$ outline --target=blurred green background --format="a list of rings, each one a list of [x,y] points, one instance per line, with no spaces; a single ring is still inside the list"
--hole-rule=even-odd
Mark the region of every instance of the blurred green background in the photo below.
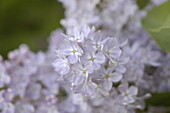
[[[31,49],[31,50],[36,51],[40,49],[45,50],[48,44],[47,43],[48,36],[50,35],[51,31],[52,31],[62,26],[58,23],[60,23],[60,18],[61,20],[64,16],[64,9],[63,9],[61,4],[56,0],[0,0],[0,54],[6,57],[8,52],[17,48],[18,48],[19,45],[23,43],[28,44]]]
[[[51,32],[56,29],[61,27],[60,22],[61,19],[64,18],[64,10],[61,3],[60,3],[56,0],[0,0],[0,55],[2,55],[6,57],[8,52],[13,50],[17,48],[20,44],[24,43],[28,45],[32,51],[44,50],[46,49],[48,44],[47,40]],[[140,9],[144,8],[145,6],[149,1],[150,0],[137,0],[137,3]]]

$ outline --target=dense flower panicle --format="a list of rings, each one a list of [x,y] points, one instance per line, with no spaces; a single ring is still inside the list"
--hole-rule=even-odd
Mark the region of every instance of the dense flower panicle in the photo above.
[[[150,93],[157,92],[163,92],[170,91],[170,54],[164,54],[154,42],[150,38],[148,34],[143,29],[141,25],[142,18],[146,16],[148,10],[166,1],[167,0],[151,0],[143,10],[139,9],[136,3],[136,0],[59,0],[63,5],[65,9],[65,18],[60,21],[64,28],[65,29],[58,29],[52,33],[49,39],[49,45],[46,52],[40,51],[36,53],[32,52],[27,45],[22,45],[16,50],[9,52],[7,61],[0,56],[0,112],[3,113],[136,113],[136,109],[145,110],[145,99],[150,97]],[[156,112],[155,109],[162,112],[160,113],[166,112],[165,108],[155,108],[149,107],[147,113]]]
[[[120,48],[118,42],[117,44],[117,39],[109,38],[103,38],[101,32],[97,31],[98,32],[93,32],[93,34],[89,35],[85,35],[90,37],[81,37],[85,40],[83,41],[79,42],[72,42],[69,38],[65,38],[63,42],[63,45],[60,46],[58,50],[59,53],[56,60],[53,63],[55,70],[66,78],[70,77],[72,81],[70,81],[71,84],[73,88],[73,91],[76,90],[75,92],[79,91],[85,94],[86,95],[93,94],[95,90],[94,90],[97,86],[98,85],[91,81],[92,77],[90,76],[93,75],[93,80],[95,76],[94,76],[93,72],[98,71],[103,68],[104,75],[103,76],[101,72],[99,75],[96,75],[96,77],[100,77],[100,74],[105,78],[104,82],[102,83],[103,85],[103,89],[107,91],[110,91],[112,87],[112,82],[116,82],[120,81],[123,75],[120,73],[124,73],[126,69],[123,67],[124,63],[122,63],[123,59],[121,62],[122,51]],[[110,68],[114,68],[108,72],[104,71],[110,65],[109,62],[113,62]],[[86,27],[88,32],[92,33],[90,30],[89,32],[89,27]],[[97,39],[97,35],[98,37],[100,39]],[[115,70],[117,72],[112,72]],[[64,37],[68,37],[70,36],[66,36]],[[96,42],[95,44],[92,42]],[[107,67],[104,66],[107,65]],[[86,42],[87,39],[87,44]],[[112,43],[113,45],[110,44]]]
[[[121,91],[116,93],[117,98],[110,98],[113,102],[115,106],[117,102],[122,105],[120,106],[126,113],[129,109],[129,112],[136,108],[143,108],[143,105],[137,104],[138,105],[133,104],[138,101],[137,96],[138,92],[138,88],[135,86],[130,86],[130,88],[126,85],[122,85],[127,78],[128,66],[132,58],[128,57],[132,54],[128,54],[128,52],[125,52],[127,47],[125,46],[121,46],[119,42],[120,42],[118,38],[113,38],[106,36],[100,31],[94,31],[90,32],[87,26],[87,31],[91,33],[88,37],[81,37],[84,41],[78,41],[70,40],[70,36],[64,35],[63,44],[56,49],[56,60],[54,60],[53,65],[54,69],[61,75],[57,75],[61,77],[60,81],[63,81],[64,84],[69,84],[70,91],[75,95],[83,95],[82,102],[88,104],[88,100],[84,101],[83,97],[84,98],[88,98],[91,102],[100,97],[105,96],[111,95],[114,90],[117,89],[117,85],[120,85],[119,91]],[[78,57],[74,56],[74,58],[78,58],[75,63],[69,61],[71,55],[76,55],[77,52]],[[73,43],[78,48],[73,47],[69,45],[69,49],[62,45],[67,45]],[[77,32],[80,32],[82,28],[80,28]],[[130,106],[127,110],[125,106]],[[102,99],[101,103],[106,100]],[[141,61],[142,62],[142,58],[139,58]],[[60,73],[64,71],[66,73]],[[132,76],[138,76],[133,74]],[[137,82],[135,80],[131,82]],[[93,110],[88,112],[94,112]],[[82,51],[80,55],[80,50]],[[114,110],[117,111],[115,107]],[[132,50],[128,50],[131,51],[136,51]],[[135,64],[135,61],[132,63]],[[123,111],[119,111],[120,113]],[[74,37],[71,38],[74,39]],[[57,36],[56,39],[57,41]],[[104,106],[107,107],[109,106]]]

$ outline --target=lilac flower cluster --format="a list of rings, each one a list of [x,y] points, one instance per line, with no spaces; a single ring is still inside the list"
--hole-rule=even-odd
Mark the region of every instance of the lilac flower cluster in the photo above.
[[[125,73],[126,69],[124,66],[128,61],[129,58],[124,55],[123,51],[120,47],[116,38],[103,37],[100,31],[94,32],[94,29],[86,26],[85,25],[82,29],[75,31],[77,33],[72,36],[67,36],[63,34],[62,36],[63,36],[62,42],[56,50],[57,56],[56,60],[53,63],[54,68],[55,66],[55,70],[63,77],[60,79],[63,79],[69,83],[70,83],[71,89],[75,92],[83,93],[86,96],[90,96],[94,94],[95,93],[95,89],[98,88],[103,90],[110,91],[112,88],[113,83],[119,82],[122,78],[123,77],[123,73]]]
[[[58,0],[64,4],[66,17],[61,22],[65,29],[59,29],[53,32],[50,37],[48,49],[46,52],[40,51],[36,53],[32,52],[27,45],[22,45],[17,49],[11,52],[9,52],[7,61],[0,56],[0,113],[138,113],[137,110],[139,111],[145,109],[145,99],[151,96],[152,92],[163,92],[170,91],[170,54],[166,54],[161,51],[145,31],[141,28],[141,19],[147,14],[146,10],[151,8],[165,1],[152,0],[144,10],[139,10],[135,0]],[[148,108],[147,113],[154,113],[158,108]]]

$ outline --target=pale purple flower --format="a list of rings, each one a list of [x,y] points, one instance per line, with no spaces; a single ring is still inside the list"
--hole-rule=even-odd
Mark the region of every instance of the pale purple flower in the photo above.
[[[94,83],[89,80],[86,80],[85,83],[77,85],[73,85],[73,91],[76,93],[81,93],[85,96],[89,97],[93,95],[94,95],[94,94],[96,90]]]
[[[55,60],[52,64],[56,71],[62,75],[69,73],[70,69],[70,65],[67,59],[66,58],[62,59],[63,58],[59,58]]]
[[[74,64],[78,62],[80,56],[82,56],[83,52],[83,51],[78,45],[78,44],[71,42],[65,41],[63,45],[59,48],[59,51],[61,54],[62,55],[69,57],[67,58],[69,63]]]
[[[78,64],[73,65],[72,69],[74,73],[75,74],[71,76],[74,76],[73,81],[74,85],[83,84],[84,81],[85,83],[85,79],[87,79],[89,75],[87,75],[93,72],[93,69],[92,65],[82,64],[78,63]]]
[[[122,51],[119,47],[117,40],[113,38],[109,38],[111,39],[108,39],[103,48],[102,49],[102,50],[107,57],[111,59],[112,58],[119,58],[121,56],[122,52]]]
[[[107,91],[110,91],[112,89],[113,85],[113,83],[119,82],[122,78],[124,76],[122,74],[118,72],[114,72],[114,68],[110,67],[109,66],[106,70],[103,66],[99,71],[98,69],[97,76],[95,73],[95,76],[93,78],[94,82],[97,81],[95,82],[99,82],[99,84],[102,84],[103,89]]]
[[[94,31],[96,29],[94,27],[90,28],[90,27],[86,25],[82,27],[78,29],[79,28],[75,27],[73,29],[73,36],[69,37],[70,36],[66,36],[70,41],[77,42],[77,43],[84,42],[84,40],[89,38]]]
[[[101,63],[102,65],[105,61],[105,55],[101,52],[97,52],[92,48],[88,47],[90,48],[86,48],[86,50],[85,55],[82,57],[82,61],[87,63],[91,65],[92,65],[94,70],[98,70],[101,66]]]
[[[127,64],[129,60],[129,57],[123,55],[118,58],[114,59],[113,58],[110,62],[110,65],[114,67],[117,72],[124,73],[126,72],[126,69],[125,64]]]
[[[121,85],[120,85],[118,89],[120,93],[121,93],[119,99],[120,97],[120,102],[124,105],[130,104],[134,102],[135,102],[136,97],[138,93],[138,88],[134,86],[127,87],[129,86],[127,84],[123,84]]]
[[[104,46],[104,45],[108,39],[109,38],[104,37],[101,31],[98,31],[96,32],[92,35],[91,36],[89,39],[90,40],[88,40],[84,43],[87,45],[93,46],[92,47],[96,50]]]

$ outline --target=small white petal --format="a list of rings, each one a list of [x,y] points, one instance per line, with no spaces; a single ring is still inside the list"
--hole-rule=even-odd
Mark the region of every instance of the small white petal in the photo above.
[[[60,58],[58,59],[56,59],[52,64],[56,71],[61,74],[63,75],[68,73],[70,70],[70,69],[69,65],[67,65],[65,60]]]
[[[114,82],[117,82],[121,80],[123,76],[121,73],[113,72],[115,73],[111,73],[110,75],[110,79]]]
[[[125,64],[131,59],[128,57],[121,57],[119,60],[119,64]]]
[[[87,68],[88,73],[92,73],[93,71],[93,65],[86,65],[86,70]]]
[[[113,84],[111,80],[107,79],[105,79],[103,84],[103,88],[108,91],[110,91],[112,87]]]
[[[127,104],[132,103],[136,100],[132,97],[130,96],[125,96],[123,100],[124,102],[124,104]]]
[[[108,38],[107,38],[103,40],[99,43],[99,45],[103,45],[107,42]]]
[[[55,67],[53,68],[58,68],[62,66],[63,66],[64,62],[64,60],[60,58],[58,59],[57,59],[51,64]]]
[[[128,86],[126,85],[120,85],[118,88],[119,92],[123,94],[127,92],[126,91],[128,88]]]
[[[119,64],[116,68],[116,72],[117,71],[121,73],[125,73],[126,72],[126,68],[124,66],[120,65]]]
[[[70,74],[67,74],[63,75],[64,82],[65,81],[69,83],[73,82],[74,76],[75,75]]]
[[[128,93],[133,96],[136,96],[138,93],[138,88],[134,86],[132,86],[128,89]]]
[[[75,81],[73,81],[75,85],[79,85],[84,83],[85,79],[85,76],[82,74],[77,74],[79,75],[75,75],[74,80]]]
[[[79,59],[77,55],[73,54],[74,55],[70,55],[68,58],[68,61],[72,64],[73,64],[77,63]]]
[[[95,92],[95,87],[91,84],[88,83],[88,85],[87,83],[84,89],[84,92],[85,96],[92,96]]]
[[[65,67],[59,69],[58,72],[59,73],[62,75],[68,74],[70,70],[70,67],[67,65],[63,66]]]
[[[93,69],[96,70],[100,69],[101,66],[97,63],[95,62],[93,62]]]
[[[95,62],[99,63],[100,64],[104,63],[105,61],[105,55],[104,54],[100,52],[101,53],[97,53],[95,57]]]
[[[83,84],[79,85],[74,85],[73,88],[73,92],[76,93],[80,93],[82,90]]]
[[[63,48],[64,49],[59,49],[60,53],[63,55],[67,56],[71,54],[72,54],[72,50],[71,49]]]
[[[112,49],[108,52],[110,52],[109,56],[110,54],[111,58],[119,58],[121,56],[122,52],[123,51],[119,48],[115,48],[113,49]]]

